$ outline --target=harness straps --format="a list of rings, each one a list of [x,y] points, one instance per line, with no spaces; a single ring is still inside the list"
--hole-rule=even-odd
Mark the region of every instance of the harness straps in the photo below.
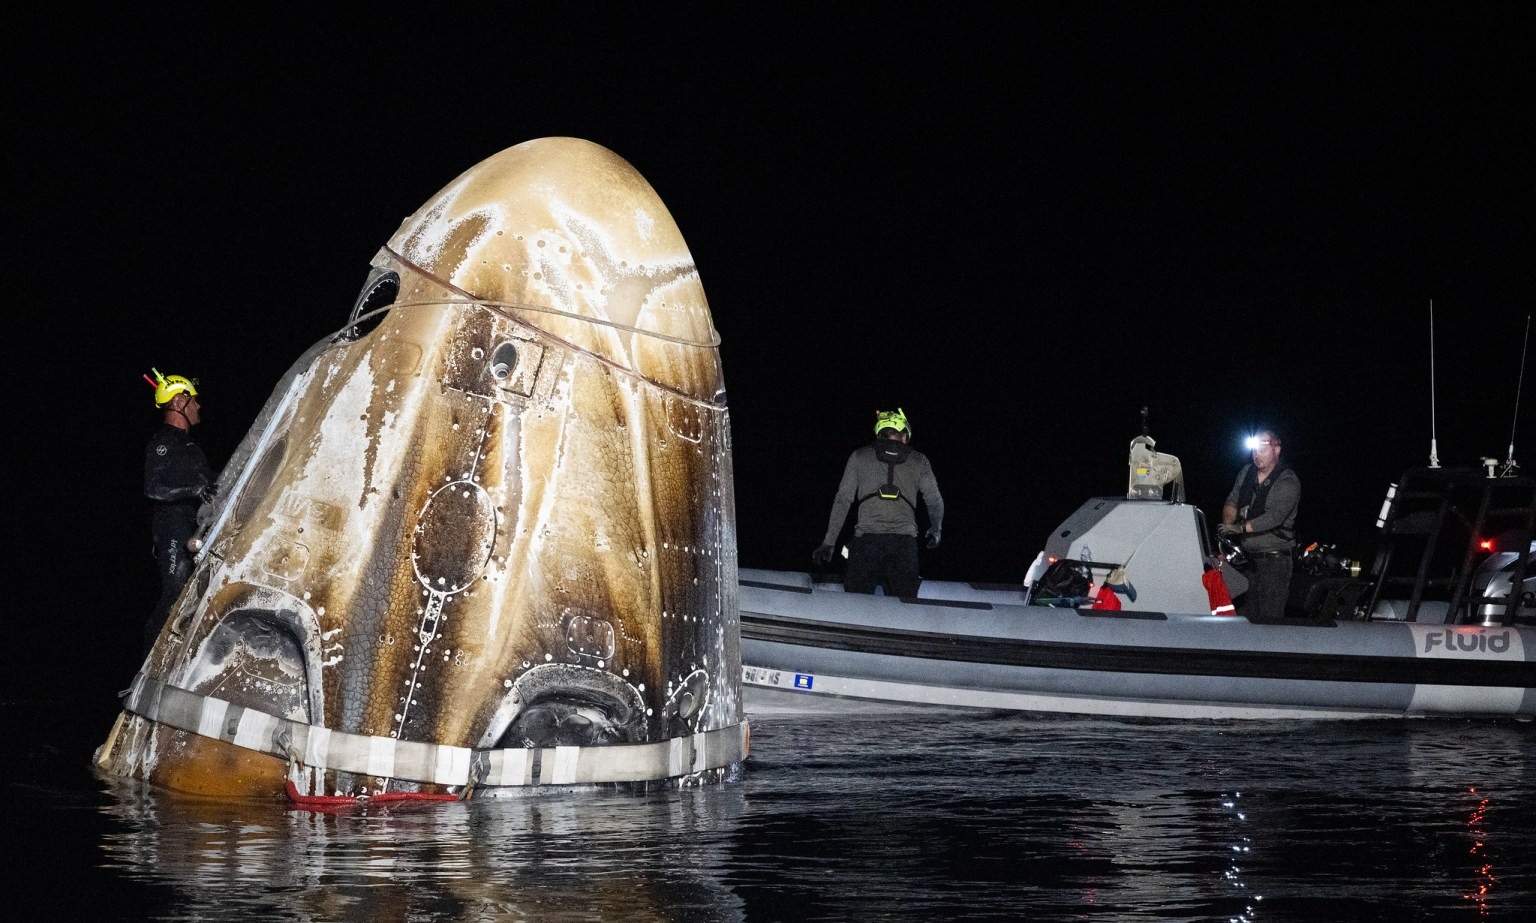
[[[1249,464],[1243,486],[1239,493],[1239,505],[1243,512],[1243,521],[1250,521],[1265,512],[1268,494],[1287,466],[1279,464],[1263,484],[1257,483],[1257,469]],[[1283,524],[1270,531],[1278,537],[1286,541],[1294,540],[1293,530],[1286,528]]]
[[[861,503],[876,496],[886,500],[895,500],[899,499],[905,501],[915,514],[916,508],[914,501],[902,495],[899,487],[895,484],[894,471],[896,465],[905,462],[907,454],[901,452],[899,458],[890,457],[898,453],[886,452],[880,452],[878,448],[876,453],[886,455],[888,474],[886,482],[873,492],[863,497],[858,498],[857,503]]]

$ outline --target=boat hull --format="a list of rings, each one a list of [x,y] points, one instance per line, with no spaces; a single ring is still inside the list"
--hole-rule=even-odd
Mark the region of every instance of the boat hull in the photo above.
[[[1170,718],[1328,719],[1436,715],[1536,715],[1536,628],[1353,621],[1258,625],[1235,616],[1134,611],[1100,611],[1025,605],[1022,590],[925,583],[922,599],[906,600],[844,593],[836,584],[817,584],[808,575],[743,569],[740,593],[744,690],[748,713],[905,707],[948,707]]]

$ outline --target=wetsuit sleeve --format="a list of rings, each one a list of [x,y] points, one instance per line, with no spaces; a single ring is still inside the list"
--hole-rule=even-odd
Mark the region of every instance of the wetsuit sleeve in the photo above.
[[[1289,471],[1284,475],[1278,478],[1270,488],[1264,505],[1265,511],[1248,522],[1250,531],[1255,534],[1272,531],[1294,521],[1295,512],[1299,503],[1300,487],[1299,478]]]
[[[849,456],[833,502],[823,543],[829,545],[835,544],[846,520],[850,508],[857,495],[857,470],[856,453]]]
[[[144,492],[150,499],[161,502],[173,502],[199,499],[200,494],[214,483],[214,475],[204,453],[194,442],[180,440],[151,441],[146,450]]]

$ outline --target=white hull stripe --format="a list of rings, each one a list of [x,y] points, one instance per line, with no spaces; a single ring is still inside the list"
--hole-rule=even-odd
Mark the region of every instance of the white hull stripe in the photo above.
[[[289,760],[311,770],[359,773],[381,778],[449,786],[483,785],[488,787],[647,781],[678,777],[734,764],[746,758],[748,726],[746,722],[688,736],[646,743],[542,748],[474,749],[341,732],[283,718],[178,688],[140,673],[124,699],[124,710],[150,721]]]
[[[785,672],[747,666],[744,670],[743,690],[748,710],[764,714],[780,711],[804,711],[808,703],[818,700],[835,712],[837,699],[929,706],[1012,710],[1110,716],[1188,719],[1193,718],[1254,719],[1331,719],[1378,718],[1404,712],[1367,708],[1229,704],[1195,701],[1135,700],[1067,693],[1028,693],[936,686],[845,677],[822,673],[815,674],[812,689],[764,680],[762,675]],[[771,690],[766,698],[753,695],[756,689]],[[786,673],[793,680],[797,674]]]

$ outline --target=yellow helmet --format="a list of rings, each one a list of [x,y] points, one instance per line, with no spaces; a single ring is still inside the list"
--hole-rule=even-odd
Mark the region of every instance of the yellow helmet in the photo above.
[[[152,369],[154,379],[146,375],[146,380],[155,387],[155,404],[157,408],[163,407],[171,401],[177,394],[184,392],[195,398],[198,394],[194,380],[178,375],[165,376],[156,369]]]
[[[903,411],[899,408],[895,411],[877,411],[877,421],[875,425],[875,433],[877,437],[884,429],[891,429],[911,435],[911,428]]]

